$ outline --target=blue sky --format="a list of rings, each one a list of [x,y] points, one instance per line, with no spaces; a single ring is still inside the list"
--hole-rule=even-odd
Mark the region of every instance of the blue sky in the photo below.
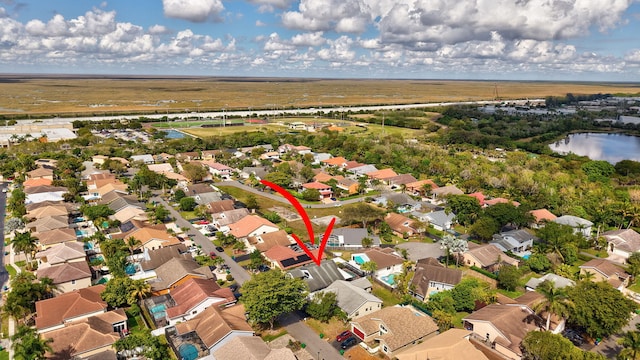
[[[27,73],[254,76],[357,78],[434,78],[459,79],[540,80],[640,81],[640,1],[634,0],[404,0],[118,0],[111,1],[71,0],[42,1],[21,0],[0,0],[0,73]]]

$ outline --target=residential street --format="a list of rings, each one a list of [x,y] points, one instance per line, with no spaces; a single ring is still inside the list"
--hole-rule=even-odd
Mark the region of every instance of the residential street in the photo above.
[[[618,342],[624,332],[636,330],[636,325],[640,323],[640,316],[635,314],[630,321],[622,330],[619,334],[613,335],[605,339],[603,339],[601,343],[593,347],[590,351],[598,353],[604,355],[607,359],[612,359],[616,358],[619,353],[623,348]]]
[[[242,184],[237,181],[226,181],[222,182],[215,183],[215,185],[220,186],[230,186],[238,188],[254,194],[262,196],[281,202],[285,204],[290,204],[288,200],[283,197],[279,195],[273,194],[267,191],[261,191],[255,188]],[[364,201],[364,197],[356,198],[342,201],[342,200],[336,203],[324,204],[301,204],[306,208],[329,208],[334,207],[338,204],[342,205],[351,204]]]
[[[339,352],[332,346],[331,342],[322,339],[309,327],[305,324],[298,313],[293,313],[282,317],[279,320],[280,324],[286,328],[287,332],[293,336],[299,341],[307,345],[306,349],[315,359],[323,360],[343,359]],[[328,334],[330,340],[332,334]]]
[[[151,201],[155,201],[161,204],[170,211],[172,217],[176,218],[176,223],[180,228],[185,227],[191,229],[195,237],[192,238],[194,242],[202,247],[202,251],[206,254],[213,252],[224,259],[226,264],[227,264],[232,275],[239,285],[241,285],[246,281],[250,279],[250,275],[239,265],[228,256],[215,250],[215,245],[189,222],[182,217],[179,212],[174,209],[163,199],[161,197],[157,196],[150,199]]]

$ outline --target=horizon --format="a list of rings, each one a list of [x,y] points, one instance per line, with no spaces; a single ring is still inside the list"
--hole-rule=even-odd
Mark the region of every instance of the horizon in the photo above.
[[[451,3],[444,1],[424,2],[409,0],[166,0],[150,2],[85,1],[63,0],[45,3],[27,0],[19,2],[0,0],[0,72],[10,74],[33,74],[177,76],[283,78],[495,81],[596,82],[640,82],[640,2],[631,0],[580,3],[576,0],[562,1],[531,0],[527,1],[498,0],[493,2],[467,0]]]

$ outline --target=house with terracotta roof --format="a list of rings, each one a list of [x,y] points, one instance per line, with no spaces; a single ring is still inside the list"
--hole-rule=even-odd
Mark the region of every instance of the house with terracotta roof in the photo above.
[[[45,178],[39,178],[35,179],[28,179],[23,182],[23,187],[26,188],[41,186],[51,186],[53,182],[53,180]]]
[[[59,228],[32,234],[38,239],[37,243],[43,251],[44,250],[62,244],[69,242],[77,242],[78,237],[74,229],[73,229],[67,227],[63,228]]]
[[[86,261],[79,262],[66,263],[38,269],[36,275],[38,279],[45,277],[51,278],[56,288],[53,293],[60,294],[84,288],[91,286],[92,273]]]
[[[472,332],[464,329],[452,328],[448,330],[428,339],[417,345],[402,351],[396,353],[394,357],[400,360],[434,359],[443,360],[457,360],[461,359],[476,360],[490,360],[486,355],[472,344],[470,340]]]
[[[396,353],[402,351],[420,343],[437,334],[438,327],[432,318],[410,306],[395,306],[384,308],[357,319],[350,322],[352,333],[361,340],[367,343],[377,343],[379,351],[390,358],[394,357]]]
[[[64,215],[58,215],[54,216],[47,216],[39,218],[25,225],[27,229],[33,232],[37,233],[41,233],[52,230],[57,229],[63,229],[68,228],[69,224],[69,220],[68,216]]]
[[[494,303],[475,311],[462,319],[464,328],[473,332],[479,338],[491,343],[491,348],[504,357],[511,359],[521,359],[522,353],[520,346],[523,339],[529,331],[542,330],[542,319],[532,311],[530,307],[516,299],[515,303],[509,304]],[[530,292],[524,295],[535,297],[541,295],[534,292]]]
[[[168,233],[164,224],[152,225],[133,220],[132,223],[134,226],[131,230],[118,234],[111,235],[112,238],[127,239],[132,237],[140,241],[140,244],[135,247],[134,250],[138,250],[142,248],[152,250],[159,248],[173,246],[180,244],[180,242],[178,238]]]
[[[339,179],[344,179],[344,177],[342,176],[334,176],[327,173],[323,171],[318,172],[313,178],[314,181],[319,182],[326,183],[334,178],[337,182]]]
[[[338,167],[342,167],[347,161],[344,157],[333,157],[335,158],[325,159],[327,160],[322,160],[321,163],[328,166]]]
[[[520,206],[520,203],[516,201],[509,200],[505,198],[500,197],[496,197],[498,198],[485,199],[484,204],[486,206],[491,206],[502,203],[506,204],[510,204],[516,207]]]
[[[127,317],[123,309],[118,309],[96,315],[74,322],[67,324],[63,328],[47,332],[43,335],[45,338],[52,339],[50,345],[53,351],[45,355],[49,359],[113,359],[115,355],[113,347],[114,343],[121,338],[121,334],[127,330]]]
[[[165,333],[169,342],[173,344],[174,348],[178,348],[182,343],[189,343],[195,346],[198,351],[197,358],[202,358],[214,353],[219,349],[230,341],[237,337],[252,337],[254,332],[245,317],[245,309],[243,305],[235,305],[222,309],[216,306],[211,306],[206,309],[191,319],[184,322],[179,323],[174,326],[166,328]]]
[[[45,206],[39,207],[27,212],[25,217],[29,219],[36,219],[41,218],[47,216],[69,216],[69,208],[63,205],[47,205]]]
[[[245,239],[251,236],[255,236],[266,233],[278,231],[279,229],[275,224],[263,218],[256,215],[249,215],[234,223],[228,225],[230,229],[229,233],[234,236],[239,240]]]
[[[607,282],[617,289],[620,290],[624,289],[628,284],[631,277],[622,267],[616,265],[612,262],[604,259],[597,258],[589,261],[579,266],[581,275],[584,275],[588,272],[593,275],[592,281],[598,282],[603,281]]]
[[[101,293],[105,290],[105,285],[97,285],[58,295],[53,298],[38,301],[35,303],[36,311],[35,325],[38,333],[42,333],[53,330],[63,328],[64,324],[75,321],[106,312],[108,307],[107,303],[101,298]]]
[[[535,229],[542,228],[548,222],[553,221],[558,217],[546,209],[538,209],[529,211],[533,218],[533,223],[529,224],[529,227]]]
[[[82,242],[74,241],[69,241],[56,246],[53,246],[43,251],[39,251],[35,256],[38,262],[38,268],[44,268],[61,264],[68,263],[86,261],[86,254],[84,249],[84,245]]]
[[[477,199],[480,206],[483,207],[485,206],[485,202],[486,196],[481,192],[473,192],[475,193],[467,194],[467,195],[476,199]]]
[[[418,232],[418,230],[414,225],[415,221],[403,215],[395,213],[388,213],[385,217],[384,221],[389,225],[395,235],[404,238],[408,236],[411,236]]]
[[[155,269],[156,278],[148,281],[151,286],[153,295],[163,295],[178,287],[193,278],[206,279],[215,279],[215,275],[211,271],[208,266],[201,266],[192,259],[172,258]]]
[[[272,268],[278,268],[282,270],[288,270],[296,267],[313,263],[313,261],[304,251],[300,250],[297,251],[288,246],[276,245],[263,253],[264,257],[270,262]],[[318,249],[312,249],[311,251],[316,257],[318,254]]]
[[[366,173],[370,180],[378,180],[384,182],[389,179],[398,176],[398,175],[394,170],[390,168],[386,168],[386,169],[377,170],[372,172]]]
[[[212,279],[191,278],[181,285],[174,288],[169,293],[174,305],[166,308],[166,317],[168,321],[168,325],[175,325],[180,322],[190,320],[210,306],[229,306],[237,302],[233,293],[230,288],[222,288]]]
[[[250,252],[256,249],[263,253],[267,251],[276,246],[283,246],[288,247],[296,242],[283,230],[279,230],[277,231],[248,237],[247,240],[248,245],[247,249]]]
[[[519,266],[519,261],[510,257],[500,250],[496,245],[490,244],[476,245],[469,242],[469,249],[465,252],[461,254],[462,262],[467,266],[473,266],[484,269],[488,271],[496,271],[504,264]]]
[[[442,291],[453,289],[462,279],[462,271],[445,267],[434,258],[426,258],[418,261],[415,266],[415,273],[411,281],[410,289],[415,289],[409,291],[412,295],[422,301],[427,301],[430,296]]]
[[[306,183],[301,185],[302,189],[305,190],[313,189],[318,190],[320,194],[319,196],[319,200],[320,200],[333,197],[333,191],[331,186],[315,181],[316,182]]]
[[[276,349],[271,348],[259,337],[255,336],[251,337],[245,336],[235,337],[217,349],[213,354],[214,358],[217,360],[237,360],[241,359],[252,360],[297,360],[291,349],[285,347]]]
[[[632,253],[640,251],[640,234],[632,229],[621,229],[604,232],[602,235],[607,241],[607,253],[627,262],[626,261]]]
[[[347,161],[341,166],[346,170],[350,170],[352,169],[361,167],[367,165],[356,161]]]
[[[434,189],[438,188],[438,185],[433,182],[433,181],[429,179],[427,180],[421,180],[414,182],[406,184],[405,191],[415,196],[425,196],[429,192],[430,192]],[[424,190],[428,188],[428,191]]]

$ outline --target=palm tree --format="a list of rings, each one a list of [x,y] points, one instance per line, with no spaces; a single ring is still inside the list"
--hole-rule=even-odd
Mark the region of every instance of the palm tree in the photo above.
[[[56,286],[51,278],[45,276],[45,277],[40,278],[40,283],[43,294],[42,294],[44,298],[52,298],[55,290],[57,289],[57,286]]]
[[[543,300],[535,306],[533,310],[539,313],[546,312],[547,314],[546,325],[545,329],[549,332],[551,313],[557,315],[563,318],[567,315],[570,307],[570,304],[567,293],[563,288],[556,288],[553,282],[546,280],[538,286],[536,290],[544,296]]]
[[[237,252],[241,252],[245,250],[246,250],[246,245],[243,241],[239,241],[237,239],[233,245],[233,249],[237,251]]]
[[[372,276],[373,272],[375,272],[377,269],[377,265],[376,263],[371,261],[368,261],[364,263],[359,267],[364,271],[367,272],[369,276]]]
[[[151,294],[151,285],[145,281],[141,279],[137,280],[133,280],[131,284],[130,290],[130,296],[134,299],[138,299],[141,303],[143,299]]]
[[[132,236],[131,236],[126,239],[126,244],[128,247],[131,254],[132,255],[134,254],[134,250],[140,245],[142,245],[142,242],[134,237]]]
[[[47,352],[54,352],[50,344],[54,340],[41,338],[36,329],[24,325],[20,325],[15,334],[11,337],[14,354],[14,359],[30,359],[37,360],[44,359]]]
[[[14,251],[18,253],[24,252],[28,264],[31,262],[30,256],[36,251],[38,238],[32,236],[30,231],[22,233],[20,232],[16,232],[12,243]]]
[[[362,247],[369,248],[373,243],[373,239],[369,237],[366,237],[361,240]]]
[[[587,271],[585,269],[584,273],[580,272],[577,276],[578,279],[576,280],[583,281],[591,281],[594,279],[595,275],[593,272]]]
[[[618,355],[620,359],[637,359],[638,352],[640,351],[640,332],[636,331],[627,331],[622,338],[618,340],[618,343],[624,347],[622,351]]]

